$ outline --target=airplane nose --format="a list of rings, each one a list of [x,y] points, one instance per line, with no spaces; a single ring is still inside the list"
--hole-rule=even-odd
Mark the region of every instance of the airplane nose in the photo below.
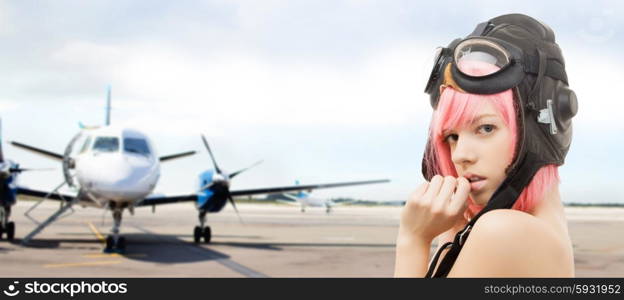
[[[144,193],[149,193],[155,184],[154,174],[159,173],[153,168],[157,168],[155,164],[149,161],[148,157],[131,157],[122,155],[117,154],[96,155],[79,160],[76,166],[78,179],[81,184],[95,193],[113,198],[118,197],[141,197]]]

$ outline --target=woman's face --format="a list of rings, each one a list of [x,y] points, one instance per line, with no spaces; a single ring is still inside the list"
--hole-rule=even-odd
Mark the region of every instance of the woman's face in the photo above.
[[[450,129],[443,133],[443,137],[450,147],[451,159],[456,169],[458,176],[466,177],[471,183],[471,190],[470,195],[474,202],[480,205],[485,205],[505,178],[505,170],[513,158],[511,151],[512,136],[510,131],[492,103],[486,101],[483,107],[472,122],[463,128]]]

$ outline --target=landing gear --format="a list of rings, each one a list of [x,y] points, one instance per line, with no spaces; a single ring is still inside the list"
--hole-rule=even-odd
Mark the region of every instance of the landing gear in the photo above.
[[[113,209],[113,215],[114,223],[113,227],[111,231],[111,235],[107,236],[106,241],[106,246],[103,251],[106,253],[121,253],[125,252],[126,244],[125,238],[119,235],[119,228],[121,224],[122,214],[122,209],[118,208]]]
[[[119,235],[117,239],[116,240],[114,236],[110,235],[106,237],[106,246],[103,252],[108,253],[121,253],[125,252],[126,245],[126,241],[124,237]]]
[[[206,219],[206,212],[204,211],[200,211],[199,216],[200,225],[195,227],[194,230],[194,242],[196,243],[200,243],[202,238],[203,238],[205,243],[210,243],[211,239],[211,230],[210,226],[204,226]]]
[[[206,243],[210,243],[211,239],[211,228],[209,226],[205,226],[207,227],[204,227],[203,234],[204,242]]]
[[[126,241],[125,237],[122,236],[121,238],[120,236],[117,242],[117,248],[121,250],[122,252],[125,251],[126,245]]]
[[[196,226],[194,229],[194,241],[195,243],[199,243],[201,239],[202,235],[202,228],[200,226]]]
[[[200,243],[202,238],[203,238],[205,243],[210,243],[211,237],[211,230],[210,226],[201,227],[197,225],[194,229],[194,242],[196,243]]]
[[[106,239],[106,246],[104,252],[111,252],[115,245],[115,241],[113,237],[109,235]]]
[[[6,238],[9,242],[14,240],[15,232],[15,226],[14,222],[9,222],[10,211],[10,207],[0,207],[0,239],[2,239],[4,234],[6,233]]]
[[[12,241],[14,240],[15,232],[15,226],[14,222],[8,222],[6,228],[5,227],[6,234],[6,238],[8,241]]]

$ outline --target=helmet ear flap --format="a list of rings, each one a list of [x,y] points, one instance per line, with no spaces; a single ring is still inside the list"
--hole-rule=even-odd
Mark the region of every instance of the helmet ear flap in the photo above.
[[[562,82],[561,85],[557,90],[556,100],[558,116],[560,121],[564,122],[569,120],[577,114],[578,108],[578,104],[576,95],[573,90],[572,90],[564,84]]]
[[[563,81],[555,81],[552,97],[553,105],[553,110],[555,123],[561,133],[568,132],[572,122],[572,118],[577,114],[578,108],[578,103],[576,95]]]

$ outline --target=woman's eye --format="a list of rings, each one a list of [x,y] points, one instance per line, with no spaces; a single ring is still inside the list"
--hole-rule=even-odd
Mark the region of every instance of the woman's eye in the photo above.
[[[458,135],[456,134],[448,134],[446,137],[445,135],[444,142],[448,143],[451,142],[456,142],[458,138]]]
[[[493,125],[489,124],[486,124],[479,126],[478,131],[484,133],[491,133],[496,127]]]

